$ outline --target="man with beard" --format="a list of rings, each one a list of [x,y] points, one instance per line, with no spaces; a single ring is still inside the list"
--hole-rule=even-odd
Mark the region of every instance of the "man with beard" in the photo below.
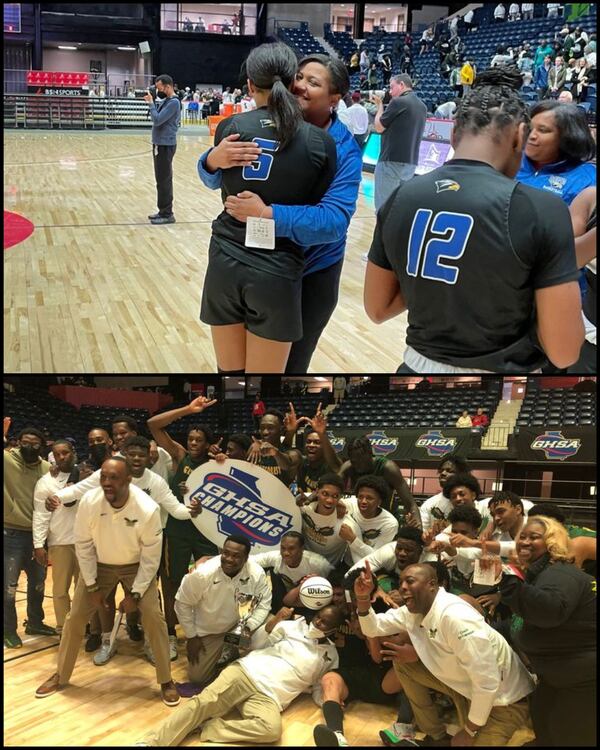
[[[286,419],[280,411],[271,408],[261,417],[259,430],[260,440],[253,438],[253,442],[248,453],[248,461],[261,467],[278,478],[288,487],[292,482],[296,474],[297,468],[302,458],[300,453],[296,448],[285,452],[282,440]]]
[[[137,422],[126,414],[116,415],[111,421],[112,435],[115,451],[121,451],[124,441],[139,434],[139,428]],[[171,457],[165,449],[156,445],[153,440],[154,445],[152,453],[156,452],[156,457],[148,467],[152,471],[160,476],[167,482],[169,482],[172,465]]]
[[[454,454],[450,454],[441,459],[438,465],[437,472],[441,490],[440,492],[424,501],[420,507],[420,512],[424,533],[428,533],[436,521],[445,521],[453,507],[449,499],[444,496],[443,489],[447,480],[453,475],[459,473],[468,473],[470,470],[466,460],[459,456]]]
[[[164,448],[169,454],[172,460],[173,475],[170,481],[171,490],[179,502],[183,504],[187,479],[195,469],[210,460],[209,448],[213,441],[212,431],[206,426],[201,424],[194,425],[188,429],[186,447],[171,438],[165,428],[180,418],[199,415],[206,409],[216,404],[216,399],[210,400],[200,395],[185,406],[155,415],[148,420],[147,425],[158,446]],[[162,577],[165,613],[171,643],[175,641],[177,619],[174,607],[176,593],[184,576],[188,573],[191,556],[196,561],[205,556],[215,556],[218,552],[217,546],[205,537],[190,520],[177,520],[169,515],[165,529],[165,535],[163,555],[165,573]]]
[[[393,461],[382,457],[374,457],[371,444],[367,435],[349,439],[347,446],[349,460],[344,463],[339,472],[344,482],[346,492],[351,493],[358,479],[365,475],[381,476],[395,493],[391,495],[389,507],[385,508],[396,517],[400,525],[408,524],[420,528],[421,524],[419,509],[399,468]]]
[[[113,458],[105,460],[101,469],[100,487],[85,494],[80,503],[75,522],[75,545],[81,573],[75,592],[71,610],[66,620],[59,649],[57,671],[36,690],[36,697],[43,698],[53,694],[68,683],[75,665],[86,623],[95,608],[107,608],[105,597],[120,581],[126,593],[118,608],[125,613],[139,609],[143,616],[146,633],[156,657],[156,672],[163,702],[169,706],[177,705],[180,699],[171,677],[168,640],[165,621],[159,606],[156,578],[162,547],[162,532],[159,509],[156,503],[137,487],[131,485],[131,472],[124,458]]]
[[[35,559],[32,529],[35,486],[39,479],[48,472],[50,464],[39,457],[44,441],[44,435],[37,428],[27,427],[18,434],[18,447],[4,452],[4,645],[8,648],[22,648],[22,642],[17,632],[16,595],[18,581],[21,571],[25,570],[27,577],[27,617],[25,633],[32,635],[57,635],[56,630],[44,624],[43,598],[46,568]]]

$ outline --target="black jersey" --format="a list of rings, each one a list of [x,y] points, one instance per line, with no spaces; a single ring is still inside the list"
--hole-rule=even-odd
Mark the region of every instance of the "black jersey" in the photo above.
[[[502,372],[533,371],[547,361],[536,337],[534,294],[536,289],[562,284],[578,278],[571,221],[567,206],[554,195],[513,181],[483,162],[457,159],[398,188],[380,210],[368,259],[376,265],[395,272],[408,310],[407,345],[431,360],[460,367]]]
[[[242,141],[254,141],[263,150],[258,160],[250,166],[231,168],[223,171],[222,190],[223,202],[228,196],[247,191],[257,193],[266,204],[299,205],[317,205],[325,194],[335,174],[337,161],[335,141],[327,132],[307,123],[301,123],[292,141],[281,152],[267,108],[261,108],[233,116],[218,124],[215,136],[215,145],[229,135],[240,132]],[[222,250],[242,262],[268,272],[289,278],[300,278],[304,265],[304,249],[287,237],[276,237],[275,250],[245,247],[246,224],[238,221],[223,211],[212,224],[213,234]]]
[[[597,325],[597,284],[596,261],[595,258],[585,269],[585,275],[587,287],[583,302],[583,311],[587,319],[595,326]],[[595,206],[586,226],[586,232],[596,227],[596,208]]]
[[[326,462],[321,462],[317,464],[311,464],[305,456],[297,469],[297,478],[298,488],[303,492],[315,492],[318,488],[318,482],[323,475],[332,471]]]

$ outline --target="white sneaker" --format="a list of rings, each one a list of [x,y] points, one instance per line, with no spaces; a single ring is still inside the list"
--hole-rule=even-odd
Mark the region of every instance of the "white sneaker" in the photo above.
[[[173,661],[177,659],[178,657],[177,644],[177,640],[176,636],[169,635],[169,650],[170,660]]]
[[[93,659],[93,663],[97,666],[101,666],[107,663],[112,657],[116,652],[116,640],[113,644],[111,649],[110,640],[108,639],[103,641],[98,651],[94,654]]]
[[[149,642],[150,641],[146,640],[144,642],[144,654],[148,660],[152,665],[156,664],[154,655]]]
[[[349,744],[347,740],[340,731],[335,731],[324,725],[317,725],[313,731],[313,735],[316,746],[324,746],[329,747],[334,746],[348,746]]]
[[[407,724],[398,722],[394,722],[389,729],[379,731],[379,735],[384,745],[393,746],[402,742],[407,742],[417,744],[415,738],[415,729],[413,724]]]

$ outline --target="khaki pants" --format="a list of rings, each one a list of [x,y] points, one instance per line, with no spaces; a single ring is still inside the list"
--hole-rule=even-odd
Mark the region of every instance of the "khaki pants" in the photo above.
[[[79,568],[74,545],[61,545],[49,546],[48,551],[49,560],[52,566],[52,589],[53,603],[58,631],[62,630],[66,617],[70,610],[71,602],[69,592],[72,580],[77,584],[79,573]]]
[[[233,663],[224,670],[216,680],[204,689],[202,693],[174,710],[170,718],[163,723],[159,730],[150,733],[144,737],[144,741],[153,746],[170,746],[180,744],[186,736],[203,724],[201,740],[227,744],[234,742],[269,743],[277,741],[281,735],[281,717],[279,708],[275,702],[260,692],[238,663]],[[235,707],[238,709],[243,718],[225,721],[221,717]]]
[[[188,677],[191,682],[202,684],[214,679],[216,671],[216,665],[221,652],[224,640],[224,634],[218,634],[214,635],[207,635],[202,637],[202,643],[205,650],[200,652],[198,663],[192,664],[188,661]]]
[[[62,686],[69,681],[74,668],[78,653],[85,631],[85,626],[95,610],[81,575],[75,590],[70,613],[66,618],[58,653],[58,664],[59,682]],[[138,608],[143,618],[145,632],[155,657],[156,663],[157,683],[162,684],[171,680],[171,673],[168,638],[166,624],[159,606],[156,578],[152,578],[150,585],[138,604]],[[108,595],[119,581],[128,590],[132,588],[138,569],[138,564],[120,566],[99,564],[98,567],[97,582],[103,595]]]
[[[450,696],[454,703],[458,714],[458,721],[461,728],[465,726],[470,704],[467,699],[443,683],[425,668],[421,662],[401,664],[394,663],[394,668],[402,684],[405,693],[413,709],[416,724],[421,731],[435,739],[441,739],[446,733],[445,725],[441,720],[429,693],[430,688]],[[518,729],[523,729],[529,722],[529,711],[526,697],[517,703],[506,706],[493,707],[487,722],[474,740],[473,746],[505,746]]]

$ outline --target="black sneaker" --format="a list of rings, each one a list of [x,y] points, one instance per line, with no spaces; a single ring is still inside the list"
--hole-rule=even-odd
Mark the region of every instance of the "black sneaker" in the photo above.
[[[41,623],[38,625],[31,625],[26,621],[24,622],[25,628],[25,633],[29,635],[54,636],[58,635],[56,629],[46,625],[47,624]]]
[[[156,214],[148,215],[148,219],[150,220],[159,218],[160,217],[160,213],[157,212]]]
[[[144,636],[142,628],[138,624],[134,625],[127,625],[126,629],[130,639],[138,642],[144,640]]]
[[[101,634],[90,634],[86,642],[85,647],[85,651],[89,653],[93,652],[99,649],[102,643],[102,639]]]
[[[316,746],[333,747],[348,746],[348,742],[341,731],[335,731],[324,725],[316,725],[313,731],[314,742]]]
[[[155,218],[151,218],[150,220],[153,225],[157,225],[175,223],[175,219],[174,215],[169,216],[165,217],[160,215]]]

